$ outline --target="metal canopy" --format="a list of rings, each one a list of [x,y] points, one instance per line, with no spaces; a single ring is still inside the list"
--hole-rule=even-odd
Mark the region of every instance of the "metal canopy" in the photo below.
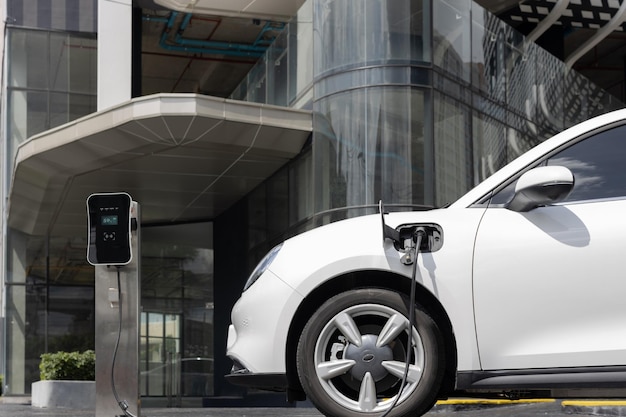
[[[128,192],[141,206],[143,223],[164,223],[214,218],[249,192],[299,153],[312,131],[311,112],[191,94],[159,94],[135,99],[115,107],[101,111],[33,137],[18,147],[9,197],[8,226],[33,235],[75,236],[86,232],[86,199],[93,192]]]

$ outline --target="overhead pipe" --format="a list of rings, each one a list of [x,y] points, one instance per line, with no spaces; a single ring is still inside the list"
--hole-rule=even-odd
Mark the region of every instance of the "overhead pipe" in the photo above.
[[[186,14],[183,19],[174,38],[174,44],[177,45],[213,49],[221,49],[237,51],[241,52],[246,51],[264,53],[268,47],[261,47],[253,45],[225,42],[192,39],[184,38],[182,35],[187,27],[192,18],[192,14]]]
[[[168,42],[169,35],[174,27],[175,21],[178,16],[179,12],[173,11],[168,18],[163,17],[143,16],[144,20],[165,23],[165,27],[161,35],[159,45],[162,49],[179,52],[222,55],[251,58],[261,58],[267,50],[267,46],[263,46],[228,42],[224,42],[192,39],[184,38],[182,35],[192,18],[192,14],[185,14],[183,20],[171,42]],[[263,34],[268,30],[282,30],[284,25],[276,27],[272,26],[268,23],[254,43],[258,43]],[[265,29],[270,26],[272,29]]]
[[[620,25],[623,23],[626,18],[626,0],[623,0],[617,12],[607,24],[601,28],[597,30],[595,35],[590,38],[576,50],[568,56],[565,62],[567,68],[571,68],[574,64],[576,62],[590,50],[607,37]]]
[[[263,38],[264,34],[269,31],[282,31],[285,27],[285,22],[273,22],[267,21],[259,34],[253,44],[254,45],[261,45],[270,46],[273,41],[274,41],[276,37],[273,37],[268,40]]]

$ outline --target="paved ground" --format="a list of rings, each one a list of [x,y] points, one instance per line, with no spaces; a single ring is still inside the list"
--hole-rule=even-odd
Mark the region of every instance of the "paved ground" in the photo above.
[[[603,416],[626,416],[626,401],[602,401],[596,402],[564,401],[554,400],[538,402],[527,401],[511,402],[507,401],[493,402],[488,402],[472,400],[457,400],[441,403],[428,413],[425,417],[560,417],[571,416],[580,417]],[[297,408],[142,408],[141,417],[286,417],[319,417],[323,416],[315,408],[307,407]],[[0,417],[95,417],[94,410],[43,409],[32,407],[27,404],[16,404],[0,402]]]

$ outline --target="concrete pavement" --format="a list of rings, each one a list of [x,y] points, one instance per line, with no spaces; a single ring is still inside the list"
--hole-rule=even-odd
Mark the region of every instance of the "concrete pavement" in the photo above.
[[[437,417],[498,417],[559,417],[574,415],[578,417],[607,416],[613,416],[626,417],[626,400],[559,400],[547,399],[539,400],[473,399],[457,398],[439,402],[426,416]],[[143,407],[140,417],[293,417],[323,417],[314,407],[269,408],[260,407],[254,408],[151,408]],[[0,396],[0,417],[94,417],[96,413],[92,410],[80,410],[40,408],[33,407],[28,403],[25,396],[23,400],[7,400]]]

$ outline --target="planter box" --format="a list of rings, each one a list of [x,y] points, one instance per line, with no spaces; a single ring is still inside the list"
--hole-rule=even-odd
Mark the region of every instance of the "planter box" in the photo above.
[[[32,384],[31,403],[33,407],[44,408],[95,409],[96,396],[95,381],[73,381],[46,380],[42,381],[38,381]]]

